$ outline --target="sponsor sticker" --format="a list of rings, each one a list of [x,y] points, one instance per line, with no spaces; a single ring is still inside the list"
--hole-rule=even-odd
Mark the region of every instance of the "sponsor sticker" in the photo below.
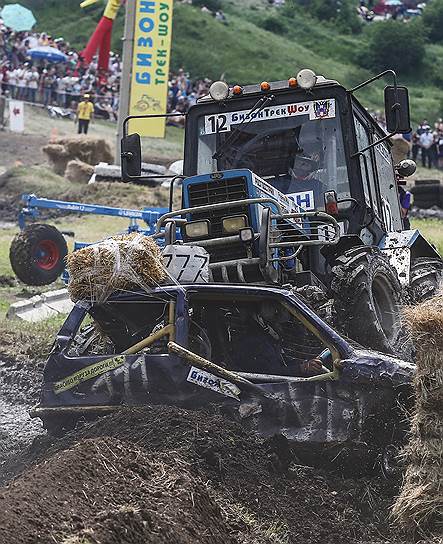
[[[308,190],[310,191],[305,191],[293,193],[288,194],[287,196],[292,199],[297,205],[299,207],[303,209],[303,211],[311,211],[315,210],[314,190]]]
[[[211,390],[220,394],[239,400],[239,395],[241,391],[236,385],[226,380],[224,380],[212,374],[192,366],[187,378],[188,382],[192,383]]]
[[[289,198],[289,195],[286,195],[259,177],[255,175],[253,180],[253,184],[257,191],[260,197],[270,197],[277,201],[281,206],[284,213],[292,213],[301,211],[298,207],[293,199]]]
[[[250,113],[250,110],[245,110],[225,113],[216,115],[214,114],[205,116],[204,121],[203,134],[213,134],[217,132],[229,132],[232,126],[238,125],[244,122],[256,122],[304,115],[308,115],[310,120],[327,119],[335,117],[335,99],[326,99],[322,100],[303,102],[265,107],[261,111]]]
[[[100,361],[84,368],[76,372],[60,381],[54,383],[54,393],[58,394],[71,389],[83,382],[91,379],[121,366],[125,361],[125,356],[118,356],[113,358]]]

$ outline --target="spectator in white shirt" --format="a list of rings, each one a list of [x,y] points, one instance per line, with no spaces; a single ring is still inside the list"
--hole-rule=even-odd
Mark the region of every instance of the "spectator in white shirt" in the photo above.
[[[419,137],[419,145],[421,149],[422,166],[425,167],[427,162],[428,168],[432,168],[432,157],[431,148],[434,142],[434,137],[430,130],[428,126],[423,133]]]
[[[27,93],[27,98],[29,101],[34,103],[36,100],[36,95],[40,76],[36,67],[35,66],[30,69],[26,74],[26,79],[28,92]]]

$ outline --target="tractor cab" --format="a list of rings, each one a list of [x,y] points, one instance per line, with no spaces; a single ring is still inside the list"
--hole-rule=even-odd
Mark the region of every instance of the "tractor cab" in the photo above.
[[[311,70],[301,70],[297,77],[283,81],[231,88],[221,82],[213,84],[210,95],[204,98],[189,111],[186,123],[184,174],[190,176],[221,172],[232,169],[247,168],[281,193],[286,195],[305,211],[326,211],[342,222],[342,232],[366,237],[368,243],[377,244],[385,233],[402,230],[402,225],[395,171],[386,134],[354,96],[336,81],[317,76]],[[398,87],[396,100],[388,86],[386,95],[387,117],[391,116],[392,100],[397,104],[401,123],[409,130],[406,89]],[[361,228],[368,223],[370,228]]]

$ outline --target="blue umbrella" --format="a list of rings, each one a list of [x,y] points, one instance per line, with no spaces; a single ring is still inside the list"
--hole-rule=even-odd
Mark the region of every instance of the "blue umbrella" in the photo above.
[[[3,20],[4,25],[8,27],[17,32],[30,30],[36,22],[36,20],[32,12],[28,9],[24,7],[19,4],[11,4],[3,7],[2,11],[0,12],[0,16]]]
[[[39,46],[28,50],[27,55],[31,57],[31,58],[35,60],[40,59],[44,59],[53,62],[66,62],[69,58],[63,53],[56,48],[48,46]]]

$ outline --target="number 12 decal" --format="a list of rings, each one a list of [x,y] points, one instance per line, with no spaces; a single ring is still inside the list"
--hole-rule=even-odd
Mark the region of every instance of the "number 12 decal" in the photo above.
[[[227,123],[227,116],[223,114],[221,114],[217,116],[213,115],[208,117],[207,121],[211,123],[211,133],[227,131],[228,130]]]

